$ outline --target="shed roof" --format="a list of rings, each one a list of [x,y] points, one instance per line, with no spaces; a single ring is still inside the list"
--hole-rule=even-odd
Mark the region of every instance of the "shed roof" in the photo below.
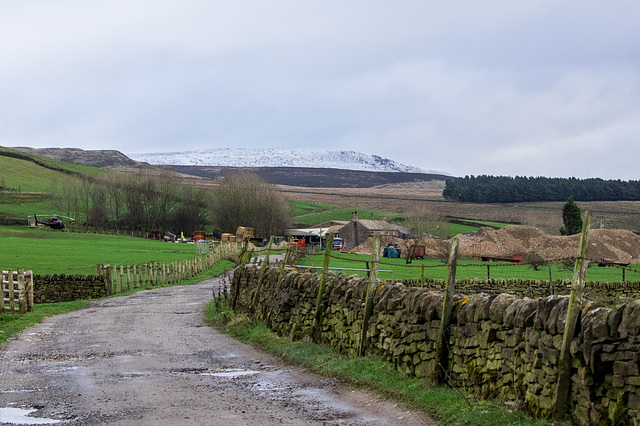
[[[402,233],[409,233],[408,229],[399,225],[394,224],[381,220],[357,220],[358,223],[367,228],[371,230],[386,230],[384,231],[393,230],[398,231]]]

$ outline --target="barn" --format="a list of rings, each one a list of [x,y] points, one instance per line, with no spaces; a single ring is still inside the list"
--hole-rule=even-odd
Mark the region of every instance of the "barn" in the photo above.
[[[358,246],[363,243],[369,238],[376,235],[396,237],[405,239],[410,237],[410,232],[407,228],[381,220],[368,220],[358,219],[357,212],[353,212],[351,221],[342,227],[339,232],[340,237],[344,239],[346,249],[351,249]]]

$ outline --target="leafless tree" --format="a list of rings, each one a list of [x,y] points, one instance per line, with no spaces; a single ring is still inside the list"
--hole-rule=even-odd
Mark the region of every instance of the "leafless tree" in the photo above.
[[[266,182],[256,175],[249,173],[235,173],[224,178],[214,195],[214,201],[211,206],[211,211],[215,226],[226,232],[235,232],[238,226],[246,226],[254,228],[255,235],[261,237],[267,237],[271,235],[282,235],[285,229],[291,226],[293,214],[291,206],[275,185]]]
[[[406,216],[406,225],[411,231],[413,236],[416,240],[428,236],[446,236],[450,228],[444,217],[440,214],[431,210],[425,205],[421,205],[410,211]]]

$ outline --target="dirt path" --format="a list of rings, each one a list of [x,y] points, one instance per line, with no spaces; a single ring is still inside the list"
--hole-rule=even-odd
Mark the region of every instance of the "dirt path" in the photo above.
[[[36,420],[82,425],[270,425],[274,424],[305,425],[361,424],[374,425],[412,425],[433,424],[420,413],[408,412],[366,393],[350,389],[333,380],[310,374],[300,368],[287,366],[207,326],[204,319],[204,306],[211,299],[212,289],[221,285],[221,280],[213,279],[195,285],[143,291],[130,296],[96,301],[84,310],[47,319],[0,346],[0,423],[5,424],[40,424]],[[29,416],[20,419],[12,416],[29,413],[26,409],[33,410]]]

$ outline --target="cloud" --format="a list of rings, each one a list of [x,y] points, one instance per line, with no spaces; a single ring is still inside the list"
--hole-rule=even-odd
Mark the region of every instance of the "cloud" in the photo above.
[[[320,147],[358,150],[428,169],[456,174],[536,175],[639,179],[632,160],[639,137],[640,56],[638,23],[640,4],[587,1],[552,2],[458,1],[444,3],[414,0],[398,3],[371,1],[336,2],[258,1],[217,2],[193,0],[82,2],[78,0],[10,2],[0,17],[0,145],[73,146],[88,149],[117,149],[127,153],[223,147]]]

